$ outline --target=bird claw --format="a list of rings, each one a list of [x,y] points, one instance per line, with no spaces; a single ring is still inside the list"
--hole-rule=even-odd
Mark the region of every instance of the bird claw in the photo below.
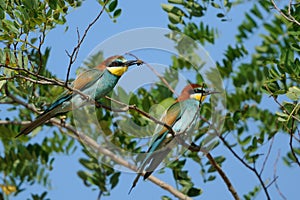
[[[60,115],[60,121],[63,127],[64,125],[65,127],[66,121],[66,115],[62,115],[61,117]]]

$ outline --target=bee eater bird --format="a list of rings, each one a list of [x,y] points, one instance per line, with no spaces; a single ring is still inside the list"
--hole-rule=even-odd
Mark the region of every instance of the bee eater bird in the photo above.
[[[152,143],[147,152],[147,154],[138,171],[138,175],[133,182],[132,186],[129,192],[135,187],[145,168],[144,180],[148,178],[163,160],[172,149],[174,145],[176,133],[181,135],[177,136],[182,137],[192,130],[198,117],[199,113],[201,104],[207,96],[216,92],[205,91],[202,85],[194,84],[190,84],[185,87],[182,91],[180,95],[175,102],[166,111],[160,121],[172,128],[173,132],[170,132],[171,130],[164,126],[158,125],[155,130],[156,133],[153,138]]]
[[[127,70],[129,66],[136,65],[140,65],[144,62],[140,60],[133,60],[127,61],[124,57],[119,55],[115,55],[108,58],[95,68],[87,70],[79,75],[72,84],[72,88],[80,91],[84,94],[97,101],[103,97],[111,91],[115,86],[120,78]],[[33,121],[24,128],[21,131],[16,137],[23,135],[27,135],[37,127],[43,124],[50,119],[60,114],[62,114],[87,104],[87,100],[86,100],[80,95],[72,91],[66,91],[53,103],[41,114]]]

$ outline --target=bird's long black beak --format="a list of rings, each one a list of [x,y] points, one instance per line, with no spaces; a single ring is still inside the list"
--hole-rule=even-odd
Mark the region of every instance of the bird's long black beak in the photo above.
[[[128,61],[127,61],[123,64],[125,65],[129,67],[129,66],[136,65],[138,66],[143,64],[144,62],[141,60],[130,60]]]
[[[214,91],[207,91],[207,95],[216,94],[220,93],[222,92]]]

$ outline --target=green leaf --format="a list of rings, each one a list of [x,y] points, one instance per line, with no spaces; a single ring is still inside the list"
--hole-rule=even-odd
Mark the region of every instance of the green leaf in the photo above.
[[[203,190],[193,187],[188,191],[187,195],[190,197],[193,197],[198,196],[203,192],[201,191]]]
[[[109,12],[111,12],[115,10],[118,4],[118,0],[114,0],[109,4],[108,8]]]
[[[121,15],[122,11],[120,8],[118,9],[116,9],[113,14],[113,18],[117,18]]]
[[[216,162],[220,165],[227,159],[223,156],[218,156],[214,158]]]
[[[282,122],[286,122],[289,117],[287,114],[279,112],[276,112],[276,115],[280,116],[278,118],[278,120]]]
[[[161,5],[164,11],[165,10],[166,12],[170,12],[175,6],[168,4],[161,4]]]
[[[182,19],[181,18],[181,17],[172,13],[168,13],[168,17],[171,23],[176,24],[180,23]]]
[[[171,198],[166,196],[162,196],[162,198],[161,196],[162,200],[173,200]]]
[[[49,0],[48,3],[49,3],[49,7],[54,10],[56,10],[57,6],[57,1],[59,0]]]
[[[78,160],[80,161],[79,162],[86,168],[90,170],[92,170],[96,168],[97,168],[98,165],[90,160],[89,160],[82,158]]]
[[[161,4],[161,5],[163,9],[164,10],[169,13],[173,13],[174,15],[181,16],[186,16],[184,12],[184,11],[177,7],[169,4]]]
[[[0,90],[1,90],[3,86],[6,82],[6,80],[0,80]]]
[[[112,189],[118,184],[119,180],[120,172],[116,172],[118,173],[113,174],[110,179],[111,189]]]
[[[252,136],[247,136],[246,138],[241,141],[240,142],[241,145],[244,146],[248,144],[251,140]]]
[[[208,181],[212,181],[216,179],[216,176],[212,175],[210,175],[207,180]]]
[[[292,49],[296,50],[294,51],[299,51],[300,53],[300,48],[299,44],[295,43],[292,43],[291,45]]]
[[[295,101],[299,100],[300,96],[300,89],[298,87],[294,86],[293,86],[289,88],[286,94],[287,97],[292,100]]]
[[[263,19],[263,15],[262,14],[259,10],[256,4],[254,4],[253,9],[252,7],[251,11],[254,15],[260,19]]]
[[[220,9],[222,7],[220,5],[212,1],[211,4],[213,7]]]
[[[186,2],[183,0],[168,0],[169,3],[180,4],[182,5]]]
[[[222,13],[218,13],[217,16],[219,18],[223,18],[225,15]]]

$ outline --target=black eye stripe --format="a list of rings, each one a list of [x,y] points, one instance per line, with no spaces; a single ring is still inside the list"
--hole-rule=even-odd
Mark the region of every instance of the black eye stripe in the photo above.
[[[198,88],[197,88],[193,90],[195,91],[193,92],[198,93],[202,93],[202,94],[206,92],[202,89]]]
[[[207,92],[201,88],[195,88],[190,90],[189,89],[189,94],[199,93],[204,94]]]
[[[110,63],[109,66],[110,67],[118,67],[123,66],[124,63],[121,61],[114,61]]]

